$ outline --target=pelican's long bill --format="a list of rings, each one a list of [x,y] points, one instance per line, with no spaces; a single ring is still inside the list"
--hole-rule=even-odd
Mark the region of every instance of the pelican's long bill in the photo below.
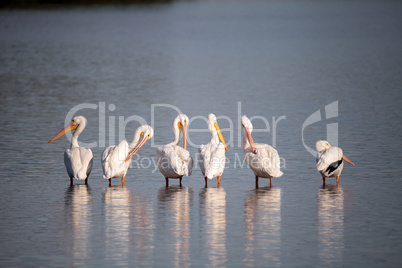
[[[354,166],[354,162],[353,164],[348,158],[343,155],[342,158],[344,160],[348,163]]]
[[[126,162],[131,159],[134,154],[138,152],[138,151],[145,143],[148,139],[147,136],[143,135],[142,136],[142,140],[139,142],[137,147],[126,157],[125,162]]]
[[[217,131],[218,136],[223,144],[224,144],[226,151],[228,151],[228,149],[225,141],[223,136],[217,123],[215,121],[214,125]]]
[[[53,137],[48,143],[50,143],[58,139],[67,133],[71,131],[76,129],[79,126],[77,125],[73,125],[74,121],[73,119],[69,124]]]
[[[256,150],[255,145],[251,136],[251,134],[248,128],[244,126],[247,136],[248,139],[252,149],[253,153],[256,154]]]

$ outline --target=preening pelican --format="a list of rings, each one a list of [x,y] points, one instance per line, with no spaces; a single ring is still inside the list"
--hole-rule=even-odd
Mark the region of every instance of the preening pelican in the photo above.
[[[254,143],[250,133],[253,131],[253,126],[250,120],[244,115],[243,115],[241,119],[242,126],[245,130],[243,138],[243,143],[244,157],[247,163],[254,173],[255,174],[256,186],[258,188],[258,177],[266,178],[270,178],[270,186],[272,186],[272,177],[279,177],[283,175],[283,172],[280,171],[280,159],[277,150],[269,145],[265,144]]]
[[[227,152],[227,148],[226,143],[218,126],[216,116],[211,113],[208,117],[209,122],[208,125],[212,135],[211,141],[208,144],[199,146],[199,150],[198,159],[201,171],[204,176],[205,180],[205,187],[207,187],[207,180],[217,177],[218,183],[218,188],[220,185],[220,179],[225,167],[225,148]]]
[[[79,147],[78,142],[78,138],[81,133],[84,129],[87,123],[86,118],[82,116],[78,116],[73,118],[71,122],[50,140],[48,143],[50,143],[58,139],[70,131],[75,130],[72,139],[70,149],[67,149],[64,154],[64,160],[67,171],[70,178],[70,183],[73,184],[73,178],[80,180],[85,180],[86,185],[92,168],[93,160],[93,155],[91,150],[83,147]]]
[[[111,178],[117,178],[122,177],[122,185],[124,185],[125,177],[129,167],[131,163],[131,159],[134,154],[145,144],[145,142],[153,137],[153,128],[148,125],[142,125],[135,130],[133,141],[129,144],[124,140],[117,145],[107,147],[103,152],[101,162],[102,162],[103,174],[104,179],[109,179],[109,186],[111,186]]]
[[[337,185],[339,182],[339,177],[343,169],[343,160],[350,164],[354,166],[354,165],[349,159],[344,156],[341,148],[337,147],[332,147],[327,141],[323,140],[316,141],[316,149],[318,153],[316,160],[316,166],[318,170],[322,176],[323,180],[323,184],[325,185],[325,177],[336,177],[337,181]]]
[[[158,168],[165,178],[167,187],[169,183],[169,178],[180,178],[180,186],[183,175],[191,176],[193,164],[193,160],[191,157],[190,152],[186,150],[187,134],[187,128],[189,120],[187,116],[183,114],[180,114],[173,120],[174,141],[162,147],[158,147],[156,151],[158,162]],[[180,141],[180,129],[183,134],[183,148],[178,145]]]

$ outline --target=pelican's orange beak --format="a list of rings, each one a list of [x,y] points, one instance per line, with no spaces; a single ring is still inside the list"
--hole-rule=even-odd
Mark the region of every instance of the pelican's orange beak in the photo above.
[[[132,157],[135,153],[136,154],[139,150],[145,143],[148,139],[147,137],[143,137],[141,141],[139,143],[137,147],[126,157],[125,162],[129,161]]]
[[[344,160],[348,163],[354,166],[354,162],[353,164],[348,158],[343,155],[342,158]]]
[[[222,143],[224,144],[226,151],[228,151],[228,149],[225,141],[223,136],[217,123],[215,121],[214,125],[217,131],[218,136]]]
[[[76,129],[79,126],[77,125],[73,125],[74,121],[73,119],[69,124],[53,137],[48,143],[50,143],[58,139],[67,133],[71,131]]]
[[[245,125],[244,128],[246,132],[247,137],[251,146],[253,153],[256,154],[256,150],[255,145],[251,136],[251,134],[249,130]]]

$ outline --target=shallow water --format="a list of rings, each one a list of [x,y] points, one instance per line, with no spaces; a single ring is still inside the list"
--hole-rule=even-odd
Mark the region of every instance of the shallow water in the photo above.
[[[0,110],[1,114],[0,167],[3,175],[0,190],[0,266],[98,266],[102,267],[153,266],[330,266],[401,267],[402,233],[401,125],[401,78],[402,64],[400,3],[391,1],[346,2],[342,1],[253,1],[225,2],[195,1],[146,6],[74,8],[69,9],[0,11]],[[183,179],[183,188],[174,179],[166,189],[164,178],[154,167],[156,147],[173,139],[171,124],[178,108],[189,116],[189,150],[195,158],[198,145],[208,143],[210,136],[203,118],[211,112],[215,113],[229,148],[227,165],[219,189],[214,179],[206,189],[200,171],[195,166],[192,176]],[[63,162],[63,151],[70,145],[67,137],[46,144],[64,125],[70,111],[74,108],[89,121],[79,140],[93,151],[94,163],[88,187],[77,181],[71,187]],[[261,179],[259,189],[255,189],[253,173],[242,160],[240,117],[243,113],[254,117],[254,141],[273,145],[281,156],[283,176],[273,180],[273,188],[268,187],[269,181]],[[127,175],[124,189],[119,179],[113,180],[111,188],[103,178],[100,159],[103,149],[124,139],[131,140],[135,128],[146,122],[155,128],[155,137],[140,150]],[[355,166],[345,165],[338,189],[334,179],[329,179],[325,189],[308,149],[317,139],[327,139],[340,146]],[[305,123],[317,110],[322,119],[310,124]]]

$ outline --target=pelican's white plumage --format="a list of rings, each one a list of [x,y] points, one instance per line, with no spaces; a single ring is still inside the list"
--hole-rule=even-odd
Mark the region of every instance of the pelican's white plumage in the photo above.
[[[344,165],[343,160],[347,162],[352,165],[355,165],[351,161],[344,156],[341,148],[335,146],[331,147],[327,141],[323,140],[316,141],[316,149],[318,153],[316,159],[316,165],[317,169],[323,177],[323,182],[325,185],[325,177],[337,177],[337,184],[339,181],[339,177],[343,169]]]
[[[168,178],[179,178],[181,185],[181,180],[184,175],[190,176],[192,172],[193,162],[190,152],[186,150],[187,128],[189,120],[187,116],[183,114],[180,114],[173,120],[174,141],[162,147],[158,147],[156,151],[158,164],[158,168],[165,178],[167,186],[168,184]],[[183,148],[179,146],[180,138],[180,129],[183,133]]]
[[[225,166],[226,161],[225,153],[225,149],[227,150],[226,143],[221,133],[218,125],[217,120],[215,115],[211,113],[208,117],[208,125],[212,135],[210,142],[206,145],[202,145],[199,147],[198,160],[200,167],[201,171],[205,178],[205,186],[207,186],[207,179],[212,179],[216,177],[218,178],[218,187],[220,184],[220,178],[223,173]]]
[[[70,149],[67,149],[64,154],[64,161],[68,175],[69,175],[71,184],[73,183],[73,178],[80,180],[85,180],[86,185],[92,168],[93,160],[93,155],[91,150],[86,148],[80,147],[78,143],[78,138],[81,133],[85,128],[87,121],[85,117],[81,116],[78,116],[73,118],[71,122],[50,140],[48,143],[50,143],[56,140],[70,131],[75,130],[71,142]]]
[[[243,139],[243,143],[244,157],[246,162],[255,174],[256,182],[256,186],[258,187],[258,177],[266,178],[270,178],[270,183],[272,186],[272,177],[279,177],[283,175],[283,173],[280,169],[280,159],[277,150],[269,145],[265,144],[254,143],[250,133],[253,131],[253,126],[250,120],[244,115],[243,115],[241,119],[242,126],[245,130]]]
[[[103,174],[104,179],[109,179],[109,185],[111,185],[111,178],[117,178],[122,177],[122,183],[124,186],[124,181],[129,167],[131,163],[131,158],[140,148],[145,142],[153,137],[153,128],[148,125],[145,125],[138,127],[134,134],[134,137],[131,143],[129,144],[124,140],[117,145],[107,147],[103,152],[101,161],[103,170]]]

